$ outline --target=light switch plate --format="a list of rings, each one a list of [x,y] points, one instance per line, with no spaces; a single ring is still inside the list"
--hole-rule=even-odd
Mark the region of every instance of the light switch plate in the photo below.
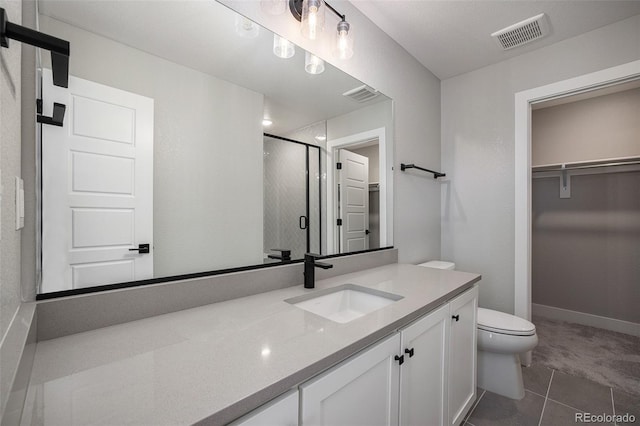
[[[24,217],[25,213],[24,208],[24,182],[20,177],[15,177],[15,199],[16,207],[15,211],[16,215],[16,230],[21,230],[24,226]]]

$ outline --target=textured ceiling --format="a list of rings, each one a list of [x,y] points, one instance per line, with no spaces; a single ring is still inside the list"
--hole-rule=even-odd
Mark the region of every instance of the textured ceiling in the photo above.
[[[468,72],[578,35],[635,15],[640,14],[640,1],[595,0],[532,1],[508,0],[495,1],[481,0],[468,1],[462,0],[435,1],[427,0],[350,0],[357,8],[439,78],[444,79]],[[493,32],[543,12],[547,14],[551,28],[551,35],[526,45],[504,52],[489,35]]]

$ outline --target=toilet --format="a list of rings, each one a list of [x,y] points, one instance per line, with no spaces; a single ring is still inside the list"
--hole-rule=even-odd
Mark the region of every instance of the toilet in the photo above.
[[[477,361],[478,387],[512,399],[522,399],[525,394],[520,363],[519,354],[532,350],[538,342],[535,325],[525,319],[509,314],[485,308],[478,308],[477,317],[477,336],[478,354]],[[429,261],[418,266],[452,270],[456,267],[453,262],[435,261]]]

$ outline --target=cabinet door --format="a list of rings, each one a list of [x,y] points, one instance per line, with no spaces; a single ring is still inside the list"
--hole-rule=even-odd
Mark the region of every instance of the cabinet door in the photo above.
[[[392,336],[358,354],[318,377],[300,386],[301,398],[301,425],[346,425],[355,426],[398,425],[399,365],[394,358],[398,355],[401,336],[397,333]]]
[[[230,424],[230,426],[298,426],[298,413],[299,399],[297,390],[292,390],[260,407]]]
[[[447,346],[450,316],[448,304],[421,318],[401,331],[402,348],[404,354],[404,362],[401,368],[400,419],[400,425],[428,425],[432,426],[446,425],[448,421],[447,400],[447,369],[448,355]]]
[[[450,315],[449,376],[448,394],[449,420],[449,425],[459,425],[475,400],[476,396],[477,333],[476,329],[477,317],[477,303],[478,291],[475,286],[450,302]]]

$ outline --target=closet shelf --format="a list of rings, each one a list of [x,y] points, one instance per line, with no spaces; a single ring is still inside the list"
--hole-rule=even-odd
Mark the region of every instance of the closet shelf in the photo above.
[[[581,175],[635,171],[640,170],[640,157],[623,157],[625,158],[608,159],[547,165],[532,167],[532,178],[541,178],[554,177],[558,176],[560,178],[559,195],[560,198],[571,198],[571,179],[572,175]]]
[[[532,173],[541,172],[546,172],[563,171],[585,169],[607,167],[636,165],[640,164],[640,157],[624,157],[620,158],[616,158],[576,162],[571,162],[545,165],[535,166],[532,167]]]

